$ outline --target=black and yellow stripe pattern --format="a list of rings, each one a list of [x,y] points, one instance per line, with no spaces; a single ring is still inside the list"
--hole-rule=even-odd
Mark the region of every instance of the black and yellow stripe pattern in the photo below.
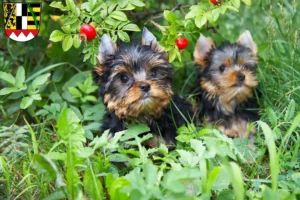
[[[40,19],[41,7],[41,3],[3,3],[4,13],[4,19],[5,29],[14,30],[39,30]]]
[[[27,29],[34,30],[39,29],[40,15],[41,10],[40,5],[39,3],[28,3],[27,8]]]

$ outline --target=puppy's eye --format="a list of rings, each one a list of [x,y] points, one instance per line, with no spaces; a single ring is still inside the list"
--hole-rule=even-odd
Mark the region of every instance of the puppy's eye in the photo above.
[[[219,69],[222,73],[226,68],[226,66],[225,65],[221,65],[219,68]]]
[[[150,74],[152,78],[153,77],[156,77],[156,70],[152,70]]]
[[[120,79],[123,83],[127,83],[129,80],[130,79],[128,75],[124,74],[123,73],[120,77]]]
[[[246,70],[244,71],[248,70],[248,66],[244,65],[243,67],[242,65],[242,70]]]

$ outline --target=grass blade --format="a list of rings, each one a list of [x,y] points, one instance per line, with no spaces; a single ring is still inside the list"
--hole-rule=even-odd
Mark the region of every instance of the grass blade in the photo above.
[[[265,141],[269,152],[270,160],[270,168],[271,172],[272,188],[273,190],[277,190],[278,182],[279,167],[279,163],[278,159],[279,153],[277,156],[275,141],[273,135],[273,133],[269,126],[264,122],[260,121],[258,121],[258,123],[261,127],[265,136]]]
[[[229,165],[226,166],[225,169],[231,180],[232,187],[233,187],[236,199],[237,200],[242,200],[246,199],[244,197],[245,192],[244,189],[244,184],[242,172],[240,168],[236,163],[232,162],[230,162]]]
[[[28,128],[31,135],[32,142],[34,153],[34,154],[38,154],[38,145],[35,134],[29,123],[27,121],[25,117],[24,116],[24,120],[26,123]]]

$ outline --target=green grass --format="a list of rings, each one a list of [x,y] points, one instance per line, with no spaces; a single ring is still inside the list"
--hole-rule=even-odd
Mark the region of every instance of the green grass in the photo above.
[[[270,0],[258,0],[250,7],[243,6],[239,13],[229,13],[220,17],[217,34],[204,30],[202,34],[209,35],[219,43],[227,39],[233,42],[243,30],[249,29],[259,48],[259,65],[257,75],[260,83],[258,88],[261,95],[257,95],[260,106],[261,119],[256,124],[259,132],[255,138],[257,145],[253,148],[247,147],[248,139],[229,139],[217,130],[205,127],[201,124],[190,124],[186,127],[178,128],[179,135],[176,149],[170,152],[163,144],[159,148],[147,149],[141,143],[149,137],[141,135],[149,129],[143,125],[129,126],[128,130],[120,132],[108,141],[108,132],[94,138],[92,134],[97,134],[105,110],[100,100],[78,98],[68,90],[78,90],[83,96],[89,96],[89,92],[80,90],[76,82],[89,85],[89,73],[91,65],[82,63],[82,54],[75,58],[78,53],[74,48],[64,54],[59,46],[53,43],[49,47],[49,33],[57,28],[57,24],[46,19],[41,23],[42,31],[36,42],[30,42],[26,51],[22,45],[8,40],[0,33],[1,40],[0,63],[0,71],[16,74],[18,66],[24,66],[25,72],[24,83],[29,87],[39,76],[52,73],[37,89],[43,100],[37,100],[27,109],[19,109],[24,95],[33,96],[23,91],[0,97],[0,199],[81,199],[85,197],[89,199],[178,199],[286,199],[296,200],[300,198],[300,103],[300,20],[300,3],[296,1],[281,0],[274,2]],[[183,57],[184,65],[175,61],[175,90],[191,101],[194,94],[193,89],[196,82],[196,68],[188,57]],[[193,46],[199,34],[190,34],[191,41],[186,53],[190,54],[193,50]],[[48,14],[54,12],[46,4],[44,11]],[[49,29],[42,26],[46,22]],[[0,82],[5,86],[9,86],[4,82]],[[93,90],[92,95],[97,96]]]

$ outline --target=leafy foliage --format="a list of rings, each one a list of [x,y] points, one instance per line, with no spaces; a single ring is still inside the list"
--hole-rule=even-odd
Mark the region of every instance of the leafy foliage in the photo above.
[[[48,3],[44,2],[39,36],[25,44],[11,41],[0,32],[0,112],[0,199],[158,199],[300,199],[300,141],[299,68],[300,64],[299,25],[299,2],[283,0],[275,1],[223,0],[219,6],[212,5],[209,0],[199,1],[180,0],[175,2],[129,0],[113,1],[87,0],[68,0]],[[161,45],[165,48],[174,67],[174,91],[192,101],[196,94],[194,90],[197,80],[196,71],[191,56],[200,33],[210,36],[217,42],[227,40],[234,41],[242,31],[249,28],[259,48],[259,64],[258,79],[260,83],[256,96],[261,106],[261,120],[255,124],[258,134],[252,139],[230,139],[214,128],[199,123],[178,127],[177,144],[175,150],[170,150],[163,144],[156,148],[147,149],[143,146],[144,142],[152,137],[147,126],[140,124],[128,126],[126,130],[117,133],[112,138],[107,130],[100,135],[99,129],[105,108],[97,94],[97,87],[93,84],[90,72],[96,60],[100,37],[105,33],[115,40],[126,42],[141,37],[139,31],[146,25],[157,37]],[[97,36],[95,40],[82,42],[78,31],[82,24],[91,24],[97,29]],[[174,41],[181,35],[189,40],[189,46],[182,51],[177,48]]]
[[[0,147],[1,155],[5,156],[10,159],[15,161],[25,156],[29,146],[27,143],[28,139],[28,134],[29,132],[27,127],[26,126],[20,127],[16,125],[11,126],[13,127],[8,127],[2,126],[0,130],[0,136],[2,143],[1,141]]]
[[[125,42],[129,42],[129,36],[125,31],[140,31],[139,27],[129,21],[124,11],[128,11],[133,10],[138,7],[144,7],[145,5],[143,2],[138,0],[124,1],[117,3],[113,1],[106,1],[108,2],[90,0],[77,7],[73,0],[66,0],[66,7],[60,2],[53,1],[50,6],[61,10],[68,13],[59,17],[59,20],[62,24],[63,33],[59,30],[54,30],[50,36],[50,40],[54,42],[62,41],[62,47],[64,51],[68,51],[73,45],[76,49],[80,47],[81,41],[78,33],[80,28],[83,24],[92,23],[95,27],[99,35],[92,41],[87,41],[83,50],[85,54],[84,61],[88,60],[89,58],[92,64],[96,64],[96,56],[98,52],[99,42],[99,37],[106,33],[114,40],[118,38]]]

